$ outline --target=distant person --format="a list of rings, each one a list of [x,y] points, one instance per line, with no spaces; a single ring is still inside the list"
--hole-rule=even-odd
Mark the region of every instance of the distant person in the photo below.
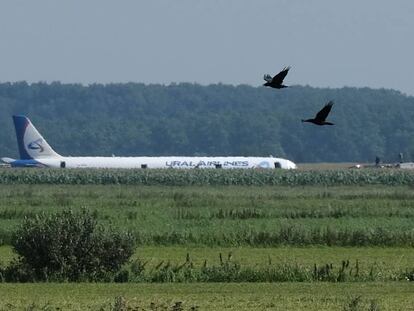
[[[403,163],[403,153],[399,153],[399,163]]]
[[[377,155],[375,161],[375,166],[377,166],[377,168],[380,164],[380,159]]]

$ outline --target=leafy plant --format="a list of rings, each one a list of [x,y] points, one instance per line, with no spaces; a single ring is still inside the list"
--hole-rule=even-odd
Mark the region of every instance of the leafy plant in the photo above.
[[[118,271],[134,252],[135,246],[133,237],[128,233],[119,233],[110,228],[106,229],[99,225],[91,213],[86,210],[76,213],[70,210],[66,210],[61,213],[51,214],[40,214],[33,218],[26,218],[21,226],[17,231],[12,241],[12,246],[19,257],[12,270],[16,273],[16,278],[24,274],[18,270],[29,271],[35,280],[66,280],[70,281],[91,280],[101,280],[106,279]]]

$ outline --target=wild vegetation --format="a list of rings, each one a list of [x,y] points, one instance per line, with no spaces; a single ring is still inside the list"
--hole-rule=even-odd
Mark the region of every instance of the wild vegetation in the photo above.
[[[361,282],[384,281],[414,281],[414,268],[412,264],[413,254],[407,249],[395,249],[395,254],[388,254],[382,250],[368,249],[363,250],[336,248],[327,252],[322,249],[307,250],[296,248],[267,250],[255,248],[244,248],[240,255],[237,249],[228,250],[228,253],[221,252],[216,248],[209,248],[207,255],[203,256],[207,249],[200,249],[177,247],[167,249],[160,247],[154,249],[153,257],[149,257],[148,249],[140,247],[131,261],[123,266],[121,270],[115,265],[123,259],[122,255],[113,262],[108,255],[92,252],[83,258],[77,258],[75,254],[83,251],[76,251],[74,256],[70,257],[62,244],[61,250],[49,246],[54,252],[45,253],[41,256],[49,258],[39,258],[39,253],[42,249],[37,246],[33,246],[33,256],[21,258],[17,261],[10,255],[9,263],[0,268],[0,279],[4,282],[27,282],[46,281],[50,282],[99,281],[122,283],[200,283],[223,282],[231,283],[250,282],[258,283],[265,282]],[[106,251],[112,255],[116,252],[116,247]],[[178,253],[187,252],[183,257],[177,258]],[[381,257],[369,257],[376,253]],[[313,257],[312,253],[317,254],[318,258]],[[195,254],[194,260],[191,254]]]
[[[8,265],[4,267],[0,273],[3,280],[10,282],[61,281],[102,281],[111,279],[129,259],[135,250],[134,238],[129,234],[116,231],[112,228],[104,228],[98,225],[96,219],[86,209],[76,214],[70,210],[48,215],[43,213],[31,218],[25,218],[24,222],[17,230],[13,236],[12,245],[17,257]]]
[[[92,184],[37,184],[22,180],[8,181],[0,186],[0,237],[4,246],[0,248],[0,257],[3,269],[19,256],[11,250],[13,238],[25,221],[33,222],[43,214],[47,219],[70,209],[75,215],[86,210],[97,225],[131,232],[137,242],[137,247],[130,261],[104,280],[117,283],[107,284],[0,284],[0,308],[5,310],[22,309],[38,310],[54,308],[69,310],[112,310],[143,309],[185,310],[250,309],[369,310],[407,309],[412,303],[412,289],[409,285],[414,278],[413,251],[414,240],[412,228],[414,213],[412,184],[363,183],[330,185],[319,184],[301,185],[201,185],[184,183],[179,185],[110,184],[93,184],[93,177],[100,171],[85,171]],[[81,171],[33,170],[26,174],[55,174],[64,180]],[[377,170],[366,174],[387,174],[390,180],[401,172]],[[2,170],[7,174],[24,176],[25,170]],[[223,170],[213,170],[205,174],[231,174]],[[124,174],[124,171],[104,171],[100,174]],[[10,281],[9,275],[2,274],[2,281]],[[338,175],[339,171],[319,173]],[[164,174],[164,170],[148,174]],[[171,171],[178,177],[181,171]],[[123,287],[122,282],[128,282],[127,287]],[[183,171],[183,176],[192,172]],[[57,277],[46,280],[61,280]]]
[[[362,170],[350,169],[316,171],[312,170],[289,170],[251,169],[247,170],[239,169],[190,169],[186,170],[166,169],[151,170],[139,169],[134,170],[120,169],[73,169],[69,170],[53,169],[43,169],[39,170],[27,169],[0,169],[0,184],[44,184],[57,185],[61,184],[76,185],[131,185],[154,186],[226,186],[230,185],[237,186],[315,186],[383,185],[393,186],[414,184],[414,174],[411,170],[391,169],[366,169]]]
[[[231,252],[225,258],[220,252],[218,264],[209,264],[206,259],[201,266],[197,266],[193,263],[189,254],[181,263],[177,264],[161,261],[154,267],[147,267],[148,261],[136,260],[112,279],[116,282],[156,283],[223,282],[233,283],[248,282],[332,282],[334,283],[343,282],[388,281],[414,281],[414,268],[392,269],[379,264],[374,264],[370,266],[363,266],[357,259],[354,263],[349,260],[343,260],[339,263],[313,264],[313,266],[306,266],[293,262],[273,263],[269,256],[267,265],[245,266],[232,259]]]
[[[11,238],[19,223],[26,217],[32,218],[41,213],[53,213],[57,210],[71,208],[76,211],[87,208],[101,224],[110,225],[130,231],[136,239],[138,245],[190,245],[227,246],[260,246],[264,247],[288,245],[295,246],[318,245],[337,246],[414,246],[414,233],[412,229],[412,223],[414,216],[414,207],[411,203],[414,197],[411,186],[386,187],[381,185],[360,187],[249,187],[245,186],[211,187],[159,187],[108,185],[104,186],[94,185],[83,186],[61,185],[3,185],[0,189],[0,238],[3,244],[10,244]]]
[[[132,310],[166,310],[170,311],[187,310],[304,310],[356,310],[360,311],[387,310],[408,310],[413,306],[412,284],[407,282],[332,283],[234,283],[148,284],[102,284],[97,283],[83,284],[68,283],[64,284],[49,283],[31,284],[0,284],[0,308],[7,311],[12,310],[102,310],[109,311]]]
[[[133,83],[83,86],[78,84],[44,83],[0,83],[0,123],[2,127],[0,134],[0,156],[18,157],[18,153],[11,114],[24,114],[28,116],[57,152],[67,155],[189,155],[239,155],[262,156],[272,155],[286,157],[296,162],[373,162],[377,155],[384,161],[396,162],[401,151],[407,160],[413,160],[414,99],[392,90],[361,88],[323,89],[309,87],[293,86],[280,92],[263,87],[216,85],[203,86],[195,84],[147,85]],[[329,100],[336,101],[329,118],[336,126],[326,129],[300,123],[301,119],[312,116]]]

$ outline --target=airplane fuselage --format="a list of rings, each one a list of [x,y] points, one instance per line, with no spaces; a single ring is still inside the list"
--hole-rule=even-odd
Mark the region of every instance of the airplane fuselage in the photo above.
[[[63,168],[117,168],[121,169],[140,168],[153,168],[157,169],[170,168],[185,168],[189,169],[194,168],[222,168],[226,169],[265,168],[272,168],[295,169],[296,165],[292,162],[285,159],[269,157],[194,157],[172,156],[166,157],[65,157],[39,158],[31,160],[15,160],[10,162],[12,167],[40,167]]]
[[[272,168],[295,169],[296,165],[292,162],[285,159],[269,157],[243,157],[239,156],[217,157],[198,157],[178,156],[144,157],[71,157],[62,156],[55,152],[26,116],[13,116],[20,156],[20,159],[2,158],[3,162],[8,163],[13,167],[40,167],[63,168],[117,168],[121,169],[142,168],[156,169],[171,168],[230,168],[235,169],[258,168]]]

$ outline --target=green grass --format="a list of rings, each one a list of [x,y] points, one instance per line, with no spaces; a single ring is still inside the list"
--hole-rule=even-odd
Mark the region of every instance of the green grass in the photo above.
[[[245,267],[261,267],[270,261],[274,264],[296,263],[310,270],[315,265],[331,264],[338,268],[343,260],[349,260],[353,266],[357,259],[361,269],[366,275],[373,267],[384,276],[373,279],[401,279],[401,271],[413,269],[414,221],[414,193],[410,186],[389,187],[380,185],[359,187],[353,186],[328,187],[322,186],[290,187],[275,186],[253,187],[244,186],[208,187],[191,186],[179,187],[108,185],[10,185],[1,185],[0,190],[0,238],[7,244],[13,232],[25,217],[33,217],[40,213],[54,213],[69,208],[76,210],[86,208],[92,211],[100,223],[113,226],[119,229],[132,231],[138,239],[136,258],[148,263],[149,268],[156,266],[161,262],[177,265],[184,263],[188,252],[195,266],[200,267],[206,260],[209,265],[217,265],[220,252],[225,259],[231,252],[233,260]],[[10,248],[0,248],[1,261],[7,262],[11,255]]]
[[[206,259],[210,263],[215,264],[219,264],[219,254],[226,258],[231,254],[232,260],[248,266],[260,266],[267,265],[270,259],[272,263],[295,262],[303,265],[307,265],[331,263],[337,264],[344,260],[354,261],[358,259],[362,266],[368,266],[374,264],[397,268],[410,267],[414,268],[414,250],[411,248],[385,248],[373,247],[356,248],[334,247],[307,247],[303,248],[291,247],[269,248],[258,248],[242,247],[238,248],[202,247],[142,247],[137,249],[136,253],[133,258],[139,258],[145,261],[149,261],[149,265],[155,266],[161,261],[169,261],[174,264],[179,264],[186,260],[187,253],[195,265],[202,265]]]
[[[369,283],[365,284],[353,283],[332,284],[310,283],[293,283],[273,284],[269,283],[249,284],[244,283],[234,284],[104,284],[0,284],[0,310],[23,310],[34,304],[36,310],[54,310],[58,308],[65,310],[112,310],[116,296],[123,296],[129,307],[134,308],[140,307],[149,310],[156,307],[160,310],[172,310],[171,306],[178,302],[182,302],[185,311],[197,305],[199,310],[333,310],[341,310],[357,297],[361,297],[361,310],[368,310],[371,299],[380,306],[381,310],[411,310],[414,303],[414,290],[412,284],[404,282],[395,282],[391,283]]]
[[[0,242],[9,243],[12,233],[25,217],[32,217],[41,212],[50,213],[69,208],[76,209],[87,208],[92,211],[101,223],[132,231],[137,238],[140,245],[173,245],[244,246],[319,245],[356,246],[414,246],[413,222],[414,218],[414,193],[411,186],[388,187],[379,185],[359,187],[353,186],[331,187],[319,186],[295,187],[275,186],[251,187],[247,186],[205,187],[196,186],[180,187],[108,185],[1,185],[0,190]]]
[[[7,263],[11,261],[16,255],[13,251],[12,247],[8,246],[1,246],[0,249],[0,262],[3,263]]]
[[[361,276],[368,276],[374,266],[374,274],[373,279],[380,280],[392,280],[401,279],[401,272],[414,270],[414,252],[412,248],[392,248],[366,247],[362,248],[334,247],[311,247],[299,248],[295,247],[263,248],[240,247],[236,248],[211,247],[172,247],[148,246],[138,248],[130,261],[139,260],[146,263],[146,270],[150,271],[155,268],[161,263],[169,263],[173,266],[178,266],[186,262],[188,255],[195,268],[199,268],[206,263],[210,266],[220,266],[220,254],[225,262],[230,257],[232,262],[239,264],[244,268],[265,269],[270,265],[277,265],[296,264],[311,271],[314,265],[321,266],[328,264],[333,266],[337,271],[340,267],[342,261],[349,260],[352,267],[358,262]],[[2,246],[0,250],[0,262],[7,263],[15,256],[10,246]]]
[[[374,265],[379,282],[328,283],[324,282],[300,283],[267,283],[113,284],[0,284],[0,310],[47,310],[59,308],[65,310],[111,310],[118,295],[132,308],[172,310],[172,306],[181,301],[185,310],[198,306],[200,310],[342,310],[359,296],[362,310],[368,310],[372,301],[383,310],[410,310],[414,304],[414,288],[410,282],[394,281],[397,274],[405,270],[413,271],[414,253],[413,249],[414,195],[413,186],[392,186],[376,185],[354,186],[174,186],[110,185],[4,185],[0,185],[0,238],[7,244],[12,233],[25,217],[34,217],[40,213],[53,213],[69,208],[76,210],[86,208],[92,211],[100,223],[133,231],[138,238],[139,245],[132,260],[148,261],[147,269],[155,269],[161,262],[179,265],[185,262],[188,253],[195,267],[201,267],[206,260],[209,266],[219,264],[219,253],[226,261],[231,253],[231,261],[251,269],[261,269],[269,264],[296,264],[312,269],[314,264],[321,266],[332,263],[336,270],[343,260],[350,260],[352,266],[358,260],[362,274],[367,274]],[[0,261],[7,262],[14,256],[9,245],[0,248]],[[324,238],[333,239],[330,244],[325,240],[315,241],[308,238],[318,230],[328,230]],[[283,227],[287,238],[281,242],[271,240]],[[350,245],[357,244],[365,247],[339,247],[345,240]],[[306,243],[301,244],[291,238],[299,234]],[[383,242],[384,247],[372,247]],[[366,238],[372,233],[371,240]]]

